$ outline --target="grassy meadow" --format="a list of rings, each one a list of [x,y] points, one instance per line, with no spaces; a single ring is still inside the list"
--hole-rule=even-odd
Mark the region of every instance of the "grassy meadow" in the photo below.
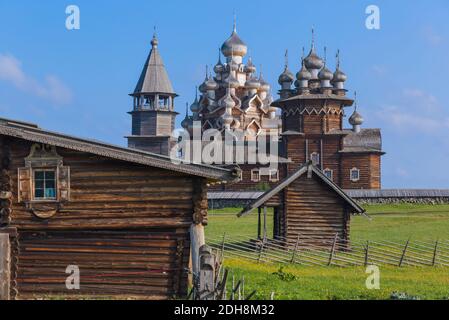
[[[242,258],[225,258],[225,264],[237,278],[245,277],[247,293],[254,289],[258,290],[255,299],[268,299],[273,291],[276,299],[389,299],[393,292],[405,293],[409,296],[414,296],[420,299],[449,299],[449,268],[437,267],[408,267],[380,266],[380,290],[366,290],[365,282],[368,275],[363,267],[340,268],[336,267],[308,267],[297,265],[284,265],[280,276],[278,271],[281,266],[276,264],[259,263]],[[410,238],[414,240],[426,240],[449,239],[449,205],[425,205],[399,204],[397,205],[375,205],[365,206],[371,219],[360,216],[353,217],[351,223],[351,240],[375,240],[404,241]],[[231,237],[234,235],[255,236],[257,232],[257,211],[243,218],[236,218],[239,208],[227,208],[211,211],[209,215],[209,224],[206,228],[206,238],[220,238],[224,232]],[[268,229],[270,233],[272,228],[272,212],[268,211]]]

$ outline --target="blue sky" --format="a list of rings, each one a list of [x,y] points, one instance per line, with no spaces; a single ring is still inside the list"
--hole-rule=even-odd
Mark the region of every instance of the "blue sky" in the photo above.
[[[262,65],[265,77],[277,91],[277,77],[282,70],[285,49],[289,50],[290,69],[295,72],[299,69],[302,45],[309,49],[311,25],[315,26],[317,47],[322,52],[324,46],[328,47],[330,65],[334,67],[334,54],[337,49],[341,50],[342,68],[348,75],[347,89],[358,91],[359,109],[365,119],[364,127],[381,127],[383,134],[384,148],[387,153],[383,158],[383,188],[449,188],[449,170],[445,169],[449,161],[449,110],[446,105],[449,69],[449,2],[444,0],[422,1],[297,1],[172,1],[47,1],[1,0],[0,5],[0,116],[40,123],[42,127],[75,135],[94,138],[122,145],[127,144],[123,137],[129,133],[131,100],[128,95],[133,89],[149,50],[154,24],[157,28],[160,50],[177,94],[176,109],[183,115],[186,102],[191,102],[194,96],[194,86],[203,80],[205,64],[215,65],[218,48],[231,32],[234,11],[236,12],[238,33],[248,46],[254,62]],[[82,29],[69,31],[65,27],[65,8],[72,3],[80,7]],[[381,30],[365,29],[365,9],[370,3],[380,7]]]

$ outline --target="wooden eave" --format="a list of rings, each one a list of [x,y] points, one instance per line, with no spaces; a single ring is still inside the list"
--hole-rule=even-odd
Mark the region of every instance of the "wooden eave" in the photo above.
[[[237,175],[235,170],[227,169],[209,165],[201,164],[190,164],[176,163],[168,157],[140,150],[132,149],[105,143],[100,141],[81,138],[41,129],[36,126],[27,126],[20,122],[0,119],[0,134],[39,143],[47,144],[69,149],[98,155],[113,159],[164,169],[172,171],[205,178],[215,181],[231,182],[237,179]]]
[[[253,201],[246,207],[236,216],[240,217],[249,214],[253,210],[261,206],[269,201],[272,197],[276,195],[285,188],[305,173],[309,174],[313,173],[317,175],[320,179],[330,187],[343,199],[346,204],[353,208],[356,213],[360,214],[364,214],[366,210],[361,207],[357,202],[350,197],[337,185],[323,174],[319,168],[315,167],[310,161],[305,164],[301,166],[298,170],[283,180],[277,185],[271,189],[262,194],[259,198]]]

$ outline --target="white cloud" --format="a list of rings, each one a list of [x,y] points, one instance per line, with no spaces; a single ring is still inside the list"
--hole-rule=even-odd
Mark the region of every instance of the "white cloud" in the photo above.
[[[429,134],[436,133],[440,132],[442,128],[446,130],[449,128],[449,118],[442,119],[423,116],[419,114],[415,114],[401,108],[397,106],[385,106],[377,115],[385,122],[393,125],[395,129],[402,131],[412,131],[416,132],[418,131]]]
[[[431,135],[437,135],[446,134],[449,128],[449,115],[445,109],[441,105],[435,96],[420,89],[412,89],[408,88],[402,90],[399,103],[387,105],[384,105],[376,114],[383,122],[390,125],[395,131],[406,132],[418,132]]]
[[[70,103],[72,100],[72,92],[59,78],[53,75],[48,75],[41,81],[39,81],[25,73],[22,67],[22,63],[12,55],[0,53],[0,80],[2,80],[10,83],[20,90],[27,93],[50,101],[58,105],[62,105]]]

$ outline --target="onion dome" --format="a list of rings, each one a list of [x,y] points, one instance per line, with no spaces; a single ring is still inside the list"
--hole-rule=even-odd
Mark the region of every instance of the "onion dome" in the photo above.
[[[189,124],[190,120],[189,122],[188,109],[188,103],[186,103],[186,113],[185,117],[181,123],[181,126],[186,129],[187,127],[188,129]]]
[[[303,58],[302,60],[302,67],[300,71],[296,74],[296,77],[298,81],[306,80],[310,80],[312,77],[312,75],[308,70],[305,65],[305,62]]]
[[[336,70],[334,73],[332,81],[333,83],[344,82],[348,79],[347,78],[346,74],[342,71],[340,69],[340,53],[338,49],[337,54],[337,63]]]
[[[200,109],[200,105],[198,99],[197,92],[195,95],[195,99],[193,103],[191,104],[190,109],[193,113],[197,113]]]
[[[206,74],[204,82],[199,86],[199,91],[203,93],[205,93],[207,90],[207,83],[209,80],[208,67],[206,64]]]
[[[360,113],[357,112],[357,109],[355,109],[353,113],[349,119],[349,123],[354,126],[355,125],[362,125],[364,121],[364,120]]]
[[[279,84],[288,83],[292,83],[294,80],[294,76],[290,71],[287,66],[286,66],[283,72],[279,77],[278,82]]]
[[[236,105],[234,100],[228,92],[223,100],[221,100],[220,106],[223,107],[227,109],[232,109]]]
[[[247,47],[246,45],[240,38],[237,34],[235,25],[234,23],[234,28],[232,33],[230,37],[224,42],[221,48],[221,51],[225,57],[228,57],[233,55],[236,56],[245,56],[247,52]]]
[[[323,60],[316,54],[315,48],[313,45],[309,54],[304,60],[306,68],[310,70],[311,69],[319,69],[323,68],[324,64]]]
[[[207,86],[206,84],[209,79],[209,78],[207,75],[204,81],[199,87],[199,91],[203,93],[205,93],[207,90]]]
[[[269,83],[266,82],[263,77],[262,73],[260,73],[259,80],[260,84],[260,88],[258,88],[262,91],[269,91],[271,87],[270,87]]]
[[[205,88],[207,91],[216,90],[219,86],[217,82],[212,78],[214,77],[209,76],[209,78],[205,83]]]
[[[322,69],[320,71],[318,75],[318,78],[321,80],[332,80],[333,78],[333,73],[324,65]]]
[[[221,60],[220,48],[218,52],[219,54],[219,56],[217,64],[214,67],[214,72],[217,74],[222,73],[224,69],[224,67]]]
[[[234,88],[238,88],[240,85],[239,81],[231,74],[229,74],[229,75],[224,81],[227,87]]]
[[[341,82],[345,82],[347,79],[347,77],[345,73],[344,72],[337,68],[333,75],[332,83]]]
[[[316,54],[315,45],[314,33],[314,29],[312,29],[312,44],[311,49],[307,57],[304,59],[305,65],[308,70],[317,69],[322,69],[324,65],[324,63],[322,59]]]
[[[245,88],[250,89],[259,89],[261,85],[258,79],[254,77],[252,77],[246,81],[245,84]]]
[[[252,58],[250,57],[249,57],[247,65],[245,67],[245,71],[246,73],[250,73],[251,74],[256,72],[256,68],[252,62]]]

